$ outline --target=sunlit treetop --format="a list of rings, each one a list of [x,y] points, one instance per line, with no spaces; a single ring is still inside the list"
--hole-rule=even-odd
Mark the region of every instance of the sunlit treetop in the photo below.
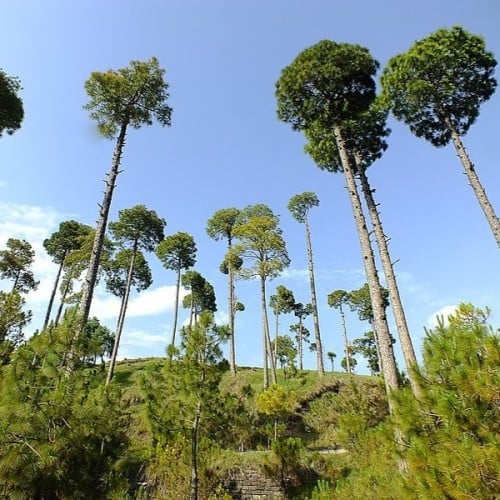
[[[366,48],[356,45],[323,40],[301,52],[290,65],[283,69],[276,85],[277,111],[279,119],[291,124],[295,130],[302,130],[316,123],[326,127],[330,127],[354,116],[367,109],[375,97],[375,84],[374,77],[379,65]]]
[[[84,107],[89,113],[91,118],[97,121],[100,132],[106,137],[111,138],[115,136],[119,128],[124,125],[139,128],[144,125],[151,125],[154,118],[163,126],[170,126],[172,109],[166,104],[168,97],[168,84],[164,79],[164,70],[160,68],[157,58],[153,57],[148,61],[131,61],[128,67],[104,72],[92,72],[90,77],[85,83],[85,89],[89,97],[89,101]]]
[[[497,63],[492,53],[486,50],[483,38],[469,33],[460,26],[455,26],[450,29],[441,29],[414,43],[409,50],[390,59],[381,77],[383,91],[382,96],[396,118],[407,124],[415,135],[424,138],[436,146],[444,146],[451,140],[451,132],[445,122],[447,117],[460,135],[465,134],[478,117],[480,105],[491,97],[495,90],[497,83],[493,75]]]

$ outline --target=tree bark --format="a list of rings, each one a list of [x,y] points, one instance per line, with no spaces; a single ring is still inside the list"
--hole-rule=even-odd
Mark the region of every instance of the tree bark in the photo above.
[[[485,189],[482,185],[472,162],[467,152],[459,134],[448,116],[444,115],[444,119],[445,123],[451,133],[451,138],[458,156],[462,164],[470,185],[489,224],[498,247],[500,247],[500,220],[496,215],[495,211],[486,193]]]
[[[193,421],[191,432],[191,483],[190,500],[198,500],[198,486],[199,482],[198,473],[198,431],[201,414],[201,402],[198,402],[195,414]]]
[[[324,372],[323,351],[320,332],[319,318],[318,311],[316,293],[313,259],[313,257],[310,230],[308,219],[306,215],[305,221],[306,239],[309,272],[311,295],[311,302],[313,310],[313,322],[314,326],[316,347],[317,369],[319,375],[323,376]]]
[[[412,391],[415,397],[420,397],[421,391],[413,370],[417,367],[417,361],[406,319],[392,262],[390,257],[387,240],[373,195],[373,191],[370,186],[365,170],[358,158],[356,159],[357,165],[358,175],[368,210],[372,224],[384,273],[386,278],[390,301],[399,338]]]
[[[70,286],[70,281],[68,280],[62,294],[60,304],[54,322],[54,323],[56,327],[59,323],[62,312],[66,299]]]
[[[174,348],[175,343],[175,339],[178,319],[179,297],[180,287],[181,269],[179,268],[177,269],[176,286],[176,293],[174,313],[173,329],[172,332],[170,345]]]
[[[237,371],[236,367],[235,350],[235,338],[234,334],[235,316],[235,296],[234,275],[234,271],[232,263],[229,263],[228,268],[228,279],[229,291],[228,295],[229,317],[229,327],[230,331],[229,344],[229,359],[230,371],[232,375],[236,375]],[[230,238],[228,238],[228,254],[231,250],[232,245]]]
[[[137,248],[137,244],[135,241],[127,275],[125,291],[121,305],[115,333],[115,338],[109,367],[105,385],[108,385],[112,379],[114,372],[119,345],[124,323],[130,292]]]
[[[303,330],[302,319],[300,316],[299,320],[298,339],[298,345],[299,365],[299,370],[302,371],[303,369]]]
[[[344,341],[345,347],[345,351],[347,370],[350,375],[352,372],[350,358],[351,360],[351,355],[349,347],[349,344],[345,319],[345,314],[342,307],[342,305],[340,302],[339,306],[339,310],[341,317],[341,321],[343,332]]]
[[[263,340],[263,351],[264,385],[264,389],[269,388],[269,377],[267,360],[270,359],[272,383],[277,384],[276,369],[275,362],[271,347],[271,343],[269,329],[269,324],[267,310],[265,279],[266,278],[260,277],[261,289],[261,298],[262,318]]]
[[[63,267],[64,261],[65,256],[63,256],[60,263],[57,274],[51,294],[45,317],[43,327],[43,331],[47,327],[49,322],[52,309],[59,282]]]
[[[399,387],[396,365],[381,292],[381,287],[377,271],[369,234],[352,168],[340,127],[336,125],[333,130],[340,157],[359,238],[362,256],[372,304],[374,317],[374,324],[379,337],[381,356],[381,361],[386,389],[388,395]],[[389,397],[389,408],[392,415],[394,410],[393,403]]]
[[[121,124],[114,151],[111,169],[107,175],[106,186],[104,193],[103,203],[100,207],[99,218],[97,222],[96,231],[89,265],[82,289],[82,296],[80,302],[79,311],[82,326],[87,322],[89,315],[100,262],[100,258],[102,250],[112,199],[117,177],[120,172],[119,168],[125,143],[128,121]]]

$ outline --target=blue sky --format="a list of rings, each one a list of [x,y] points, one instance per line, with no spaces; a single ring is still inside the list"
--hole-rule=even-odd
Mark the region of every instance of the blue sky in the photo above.
[[[219,209],[266,202],[279,215],[292,266],[281,277],[269,283],[269,296],[280,283],[293,290],[297,301],[309,301],[304,227],[291,218],[285,206],[293,195],[314,190],[321,202],[310,214],[324,351],[334,351],[341,359],[342,345],[339,315],[327,306],[326,295],[336,289],[354,290],[364,282],[357,236],[342,176],[320,171],[303,151],[304,138],[277,120],[274,86],[282,70],[304,49],[322,39],[365,45],[383,67],[390,57],[405,50],[415,41],[440,28],[461,24],[468,30],[485,37],[488,49],[500,57],[500,4],[495,0],[390,1],[272,0],[183,0],[138,2],[129,0],[76,0],[72,2],[14,0],[2,2],[1,66],[8,74],[21,77],[26,117],[20,131],[0,139],[0,247],[9,237],[26,238],[38,252],[34,270],[42,285],[28,298],[35,315],[30,330],[40,327],[56,269],[40,245],[62,222],[71,218],[94,225],[102,197],[103,179],[110,165],[114,142],[99,137],[95,125],[82,108],[86,101],[83,84],[91,72],[124,67],[132,60],[143,60],[155,55],[166,70],[174,113],[170,129],[156,125],[129,133],[110,218],[115,221],[119,210],[143,203],[167,220],[167,235],[183,230],[193,235],[199,248],[196,268],[215,286],[221,321],[226,315],[226,278],[218,270],[225,246],[206,237],[206,221]],[[498,325],[500,312],[498,249],[451,146],[439,150],[412,135],[403,124],[390,120],[392,132],[387,153],[369,172],[388,236],[411,332],[419,352],[424,329],[436,314],[464,300],[493,308],[492,321]],[[120,357],[162,355],[171,332],[174,274],[162,268],[153,254],[148,257],[155,281],[149,290],[133,296],[121,344]],[[481,115],[464,140],[493,205],[500,211],[497,144],[500,97],[498,93],[482,106]],[[237,282],[237,295],[247,308],[237,319],[237,364],[261,365],[261,329],[257,282]],[[98,290],[92,311],[113,329],[118,308],[116,299]],[[350,339],[358,337],[368,328],[353,315],[347,316]],[[282,333],[287,333],[293,317],[282,318]],[[314,368],[314,355],[306,354],[305,367]]]

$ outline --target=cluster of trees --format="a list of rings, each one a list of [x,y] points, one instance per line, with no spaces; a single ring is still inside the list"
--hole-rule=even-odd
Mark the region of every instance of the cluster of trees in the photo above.
[[[25,307],[25,294],[39,286],[31,270],[35,253],[28,241],[11,238],[0,254],[0,278],[13,282],[9,292],[0,292],[0,482],[5,497],[24,495],[35,498],[83,498],[112,491],[128,491],[130,477],[119,466],[128,445],[126,414],[113,375],[131,290],[146,290],[153,281],[145,253],[154,252],[164,267],[176,273],[176,303],[167,360],[162,370],[152,370],[143,382],[148,425],[153,446],[175,459],[174,444],[190,451],[189,498],[200,497],[199,451],[214,445],[215,436],[229,447],[242,440],[229,433],[232,424],[224,415],[235,415],[244,396],[218,391],[224,369],[221,342],[229,341],[229,371],[236,377],[235,314],[245,309],[236,296],[236,277],[258,282],[262,313],[263,413],[275,417],[293,410],[278,389],[277,363],[292,376],[297,355],[302,369],[303,348],[310,334],[303,321],[312,314],[318,375],[324,375],[324,357],[316,294],[309,210],[320,203],[313,191],[292,196],[287,209],[305,228],[311,299],[307,304],[296,302],[292,292],[281,285],[267,301],[268,281],[278,277],[290,263],[278,216],[265,204],[220,209],[207,222],[207,235],[228,242],[219,270],[228,276],[228,326],[215,325],[216,297],[212,285],[194,269],[197,249],[193,237],[184,231],[165,236],[166,220],[142,204],[119,211],[118,220],[107,223],[128,130],[157,122],[166,127],[172,122],[167,82],[156,58],[144,62],[133,60],[127,68],[93,73],[84,85],[90,100],[86,108],[104,136],[116,141],[96,227],[66,220],[43,244],[58,270],[41,330],[26,342],[22,332],[32,315]],[[488,421],[499,413],[491,387],[496,383],[491,363],[498,360],[498,337],[487,325],[482,311],[463,305],[448,327],[443,324],[425,340],[423,368],[418,366],[384,231],[367,170],[387,149],[387,113],[408,124],[413,133],[439,147],[453,142],[468,179],[500,248],[500,223],[461,140],[479,115],[479,106],[493,94],[496,84],[493,73],[496,62],[481,38],[457,26],[435,32],[391,60],[381,74],[381,93],[377,96],[375,77],[379,64],[363,46],[324,40],[303,51],[282,73],[275,86],[279,118],[307,137],[306,151],[320,168],[344,176],[358,234],[367,283],[363,288],[349,292],[337,289],[328,296],[328,304],[340,311],[346,352],[341,364],[351,373],[355,365],[355,351],[367,357],[372,372],[383,376],[391,418],[390,428],[404,482],[415,478],[423,495],[473,495],[490,491],[494,482],[494,429]],[[19,81],[0,71],[0,132],[13,133],[21,124],[23,113]],[[114,334],[88,315],[98,280],[104,280],[108,291],[121,299],[120,310]],[[402,390],[386,314],[390,302],[411,388]],[[343,307],[347,305],[370,323],[371,331],[351,344],[348,339]],[[470,474],[462,457],[470,445],[478,463],[477,480],[457,481],[457,473]],[[180,342],[176,342],[181,285],[189,292],[181,304],[190,311],[189,325],[180,330]],[[296,340],[279,333],[279,315],[293,312],[298,321],[291,328]],[[272,341],[267,307],[275,313],[275,337]],[[446,467],[452,479],[435,479],[441,467]],[[377,262],[381,264],[388,290],[381,286]],[[449,457],[449,444],[458,441],[456,456]],[[51,321],[58,289],[61,305]],[[372,247],[372,232],[378,251],[378,259]],[[111,357],[105,374],[103,358]],[[332,363],[336,353],[326,353]]]

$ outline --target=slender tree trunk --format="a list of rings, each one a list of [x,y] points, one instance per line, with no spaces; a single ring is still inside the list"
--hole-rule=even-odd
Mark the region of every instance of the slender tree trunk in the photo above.
[[[346,358],[347,370],[349,374],[352,372],[351,367],[350,355],[349,344],[347,333],[346,323],[345,318],[345,314],[344,312],[341,304],[339,304],[339,310],[341,317],[341,321],[343,333],[345,348]]]
[[[400,341],[408,376],[414,397],[420,397],[421,391],[415,376],[414,370],[417,366],[417,361],[406,319],[392,262],[390,256],[388,246],[388,241],[385,235],[379,214],[365,170],[361,165],[360,159],[356,157],[357,163],[358,175],[372,224],[379,252],[380,258],[386,279],[388,288],[390,303],[392,307],[394,318]]]
[[[229,325],[230,332],[229,343],[229,359],[230,371],[232,375],[236,375],[237,372],[235,354],[235,330],[235,297],[234,274],[233,264],[229,261],[228,268],[228,286],[229,288],[228,293]],[[230,236],[228,238],[228,255],[232,247],[232,240]]]
[[[64,263],[64,256],[61,260],[56,277],[54,284],[49,301],[45,317],[43,327],[43,331],[47,327],[49,322],[52,309],[59,282],[63,267]]]
[[[299,368],[302,372],[303,368],[303,337],[302,322],[302,318],[299,318],[299,323],[298,340],[298,344],[299,364]]]
[[[317,371],[321,377],[324,373],[323,351],[320,332],[319,320],[316,293],[312,247],[310,229],[307,216],[305,219],[306,241],[308,261],[311,295],[311,301],[313,312],[313,321],[315,334],[317,366]]]
[[[373,319],[369,319],[368,321],[373,332],[374,336],[374,340],[377,353],[379,368],[380,373],[383,373],[382,364],[382,358],[380,350],[380,345],[377,332],[373,323]]]
[[[472,162],[467,152],[459,134],[448,116],[444,115],[444,120],[446,125],[450,131],[452,140],[458,156],[462,164],[470,185],[489,224],[497,244],[500,248],[500,220],[496,215],[494,208],[486,194],[485,188],[482,185]]]
[[[270,359],[272,383],[275,384],[277,383],[275,360],[272,352],[269,328],[269,324],[267,310],[265,279],[261,277],[260,281],[261,285],[261,297],[262,319],[263,338],[264,374],[264,387],[266,390],[269,386],[269,377],[267,360]]]
[[[274,354],[274,359],[277,360],[278,341],[279,329],[279,314],[275,314],[275,335]]]
[[[136,254],[137,250],[137,243],[134,243],[134,246],[129,267],[127,274],[125,292],[122,301],[117,323],[115,334],[115,338],[107,376],[105,385],[108,385],[112,379],[114,371],[120,340],[123,329],[130,293]]]
[[[198,500],[199,479],[198,476],[198,434],[199,424],[201,416],[201,402],[198,402],[195,414],[193,421],[191,432],[191,483],[190,500]]]
[[[56,327],[59,323],[62,313],[66,299],[68,293],[70,288],[70,280],[66,281],[66,285],[62,294],[58,310],[54,322],[54,323]]]
[[[102,205],[100,205],[100,211],[97,223],[93,247],[87,272],[82,289],[82,296],[80,301],[79,312],[81,317],[82,325],[86,323],[88,319],[99,267],[101,254],[106,231],[108,218],[117,177],[120,172],[119,168],[125,143],[128,121],[121,125],[114,152],[111,169],[107,175],[106,186]]]
[[[375,327],[378,333],[382,359],[381,363],[383,368],[386,390],[388,395],[399,386],[395,359],[392,347],[391,338],[387,323],[380,285],[370,238],[361,204],[352,166],[350,161],[340,127],[336,125],[333,130],[340,156],[358,234],[373,310]],[[389,409],[392,414],[394,410],[392,399],[389,397]]]
[[[173,348],[175,344],[175,340],[178,318],[179,299],[180,287],[181,269],[179,268],[177,269],[176,286],[176,292],[174,312],[173,328],[172,332],[170,344]]]

